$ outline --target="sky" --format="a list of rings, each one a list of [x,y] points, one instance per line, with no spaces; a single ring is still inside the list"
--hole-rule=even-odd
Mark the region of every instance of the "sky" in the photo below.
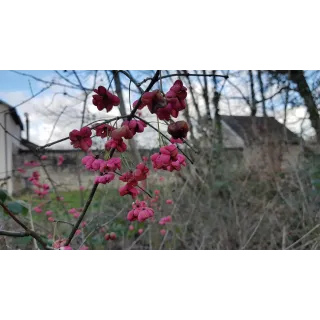
[[[16,109],[23,123],[25,123],[25,118],[24,113],[28,111],[30,123],[30,140],[38,145],[42,145],[68,136],[69,132],[74,129],[79,129],[83,106],[83,94],[82,90],[66,89],[60,86],[56,86],[47,90],[26,103],[19,106]],[[0,99],[14,107],[32,96],[43,89],[46,85],[25,76],[9,71],[0,71]],[[87,106],[91,117],[114,117],[119,115],[119,109],[115,108],[107,114],[99,111],[92,103],[91,97],[89,95]],[[53,70],[41,71],[19,71],[20,72],[48,81],[58,77]],[[93,79],[92,72],[78,71],[84,86],[93,87]],[[154,141],[158,140],[152,138],[152,131],[148,128],[147,133],[149,137],[143,145],[147,147],[154,147]],[[106,85],[107,79],[103,71],[97,79],[97,85]],[[63,149],[71,147],[69,141],[65,141],[54,147]],[[124,90],[123,94],[128,106],[129,100],[128,92]],[[66,105],[68,107],[56,124],[55,122]],[[131,98],[131,103],[139,97],[132,91]],[[24,130],[21,137],[26,138],[26,133]],[[66,92],[73,97],[66,96],[62,93]],[[76,78],[71,80],[76,82]],[[141,144],[141,139],[137,139]]]
[[[21,118],[23,123],[25,123],[24,113],[28,111],[30,122],[30,140],[39,145],[43,145],[47,143],[67,136],[70,131],[74,129],[79,129],[83,103],[82,91],[71,89],[66,90],[72,97],[64,96],[65,89],[60,86],[48,89],[28,102],[16,108],[17,111]],[[44,88],[46,85],[30,78],[10,71],[0,71],[0,99],[13,106],[15,106],[26,100]],[[301,123],[303,124],[304,132],[308,132],[310,127],[309,120],[300,120],[307,114],[303,106],[297,108],[288,114],[288,128],[297,133],[301,133]],[[227,103],[222,99],[220,108],[222,114],[247,115],[249,111],[248,106],[236,100]],[[56,73],[52,70],[32,71],[18,71],[48,81],[57,77]],[[154,143],[157,141],[157,137],[153,131],[147,128],[148,139],[142,140],[138,136],[138,143],[145,147],[155,147]],[[93,87],[93,73],[86,71],[78,71],[85,86]],[[97,117],[106,116],[100,112],[93,105],[90,97],[87,106],[93,121]],[[97,85],[105,85],[107,78],[102,70],[97,80]],[[146,72],[131,71],[140,81],[147,76]],[[118,109],[114,108],[107,116],[110,117],[119,115]],[[227,96],[237,95],[237,93],[232,91],[226,86],[225,92]],[[70,144],[67,140],[66,142],[59,144],[58,148],[70,148]],[[124,93],[124,97],[127,107],[129,104],[129,97],[127,89]],[[138,94],[132,93],[130,98],[131,103],[138,98]],[[279,121],[282,122],[281,109],[277,115]],[[200,103],[200,108],[202,108],[204,114],[204,104]],[[58,115],[67,107],[60,117]],[[24,131],[22,137],[26,136]],[[76,83],[76,78],[72,80]],[[58,117],[59,121],[55,123]],[[130,88],[134,88],[133,84]],[[247,88],[243,88],[244,92]]]
[[[30,90],[29,88],[29,84],[28,79],[17,74],[9,70],[1,70],[0,73],[0,92],[20,91],[24,91],[28,92]],[[47,77],[54,74],[52,70],[44,71],[46,70],[40,71],[30,71],[16,70],[18,71],[27,73],[40,78]]]

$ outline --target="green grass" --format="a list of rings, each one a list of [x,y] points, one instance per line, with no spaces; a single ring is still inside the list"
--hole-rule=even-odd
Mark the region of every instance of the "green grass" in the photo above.
[[[132,200],[130,196],[120,197],[118,189],[110,188],[106,186],[99,186],[95,194],[90,206],[89,211],[96,212],[102,211],[111,212],[117,212],[125,207],[130,208],[131,206]],[[42,206],[43,211],[52,210],[55,212],[64,211],[62,207],[61,202],[56,201],[56,195],[52,192],[43,199],[38,198],[34,193],[25,194],[17,198],[25,201],[31,204],[33,208],[41,204],[46,204]],[[81,196],[80,191],[76,190],[74,191],[63,191],[59,192],[59,195],[64,198],[63,202],[67,210],[74,208],[78,209],[82,207],[81,202]],[[84,202],[83,205],[85,204],[89,197],[91,190],[83,190],[83,198]]]

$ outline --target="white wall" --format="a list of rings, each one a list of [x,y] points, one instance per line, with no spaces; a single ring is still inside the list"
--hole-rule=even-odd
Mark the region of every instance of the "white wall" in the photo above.
[[[12,155],[17,152],[20,144],[20,142],[15,139],[8,134],[5,133],[3,128],[0,125],[0,180],[13,174],[12,170],[17,168],[13,168],[13,162]],[[6,126],[6,130],[16,137],[21,138],[21,131],[20,126],[16,124],[11,115],[2,111],[8,111],[8,107],[4,105],[0,104],[0,122],[4,128]],[[6,188],[11,195],[13,191],[12,179],[9,179],[6,186],[2,186],[2,188]],[[0,181],[0,185],[4,182]],[[7,156],[7,162],[5,161]]]

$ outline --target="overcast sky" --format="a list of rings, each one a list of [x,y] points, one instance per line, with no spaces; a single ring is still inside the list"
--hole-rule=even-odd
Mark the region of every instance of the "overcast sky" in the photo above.
[[[30,120],[30,140],[35,143],[41,145],[47,143],[49,138],[53,141],[67,136],[70,131],[75,128],[79,128],[83,103],[81,91],[71,90],[66,91],[73,97],[63,95],[64,89],[58,86],[46,90],[31,100],[16,108],[24,124],[25,122],[24,112],[28,112]],[[26,100],[44,88],[46,85],[22,75],[17,74],[11,71],[0,71],[0,99],[10,104],[10,105],[15,106]],[[288,128],[300,135],[302,125],[304,134],[311,135],[310,124],[308,119],[302,121],[305,115],[305,108],[302,106],[292,111],[288,114]],[[228,102],[222,100],[221,107],[221,114],[248,115],[250,111],[248,107],[244,104],[239,104],[239,100]],[[92,117],[110,117],[119,115],[118,108],[114,108],[108,115],[104,112],[100,113],[92,103],[91,97],[88,101],[88,109]],[[157,139],[157,134],[148,128],[147,133],[144,139],[138,138],[138,142],[142,145],[148,147],[156,147]],[[58,77],[53,70],[47,71],[20,71],[38,78],[44,79],[49,81]],[[93,77],[92,72],[81,72],[82,79],[90,88],[93,84]],[[106,83],[106,76],[102,71],[97,80],[97,85]],[[69,148],[71,144],[67,141],[57,146],[59,148]],[[147,74],[143,72],[133,72],[142,80]],[[283,118],[282,110],[279,110],[276,116],[280,122]],[[131,98],[131,103],[139,96],[132,91]],[[67,106],[56,125],[54,125],[60,113]],[[127,89],[124,93],[128,106],[129,99]],[[231,94],[231,92],[225,92],[226,95]],[[134,88],[133,84],[130,88]]]

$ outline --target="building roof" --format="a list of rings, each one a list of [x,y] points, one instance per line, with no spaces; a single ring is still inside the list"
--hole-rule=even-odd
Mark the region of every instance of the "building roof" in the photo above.
[[[20,117],[17,112],[16,109],[0,99],[0,104],[5,105],[9,110],[10,115],[11,113],[12,118],[15,122],[16,124],[20,126],[21,130],[23,130],[23,124]]]
[[[238,135],[242,138],[247,145],[251,143],[255,138],[257,136],[261,136],[265,134],[274,138],[279,141],[279,140],[286,141],[291,144],[299,144],[302,139],[297,135],[291,131],[281,123],[277,121],[274,117],[262,117],[240,116],[231,116],[221,115],[221,120],[225,123]]]
[[[21,145],[27,148],[27,149],[35,151],[39,146],[26,139],[23,139],[22,137],[21,141]]]

